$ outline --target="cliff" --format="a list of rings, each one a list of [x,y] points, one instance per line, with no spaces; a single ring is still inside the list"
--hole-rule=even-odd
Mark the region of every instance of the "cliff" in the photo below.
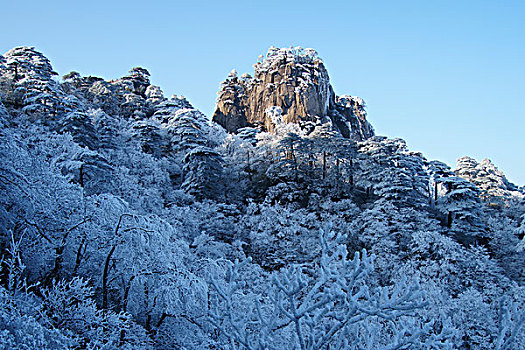
[[[253,77],[245,73],[240,78],[234,69],[222,84],[218,96],[216,109],[212,119],[230,132],[236,133],[242,127],[259,127],[264,130],[273,131],[274,126],[267,109],[273,107],[278,107],[282,110],[282,122],[303,125],[314,123],[331,123],[333,129],[339,132],[343,137],[361,141],[374,135],[373,129],[366,119],[365,103],[361,98],[353,96],[336,96],[330,83],[328,73],[323,62],[314,49],[290,48],[275,48],[271,47],[264,59],[260,59],[254,66],[255,70]]]

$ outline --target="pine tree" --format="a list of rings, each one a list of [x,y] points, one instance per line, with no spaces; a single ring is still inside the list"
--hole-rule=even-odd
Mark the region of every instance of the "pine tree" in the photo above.
[[[208,198],[217,198],[221,187],[220,183],[222,172],[222,157],[211,148],[204,146],[199,146],[187,151],[184,160],[184,181],[182,185],[183,189],[194,196],[199,199]]]

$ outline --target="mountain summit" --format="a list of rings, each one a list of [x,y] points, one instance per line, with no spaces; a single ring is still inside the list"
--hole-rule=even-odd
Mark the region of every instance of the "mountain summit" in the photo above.
[[[213,120],[230,132],[236,132],[242,127],[255,126],[271,132],[274,128],[276,115],[285,123],[296,123],[306,129],[317,124],[326,124],[346,138],[362,141],[374,135],[374,130],[366,118],[365,104],[362,98],[347,95],[339,96],[335,95],[325,66],[315,50],[298,47],[290,48],[279,48],[271,47],[265,57],[260,56],[258,62],[254,65],[255,71],[254,78],[247,73],[239,77],[234,69],[221,85]]]

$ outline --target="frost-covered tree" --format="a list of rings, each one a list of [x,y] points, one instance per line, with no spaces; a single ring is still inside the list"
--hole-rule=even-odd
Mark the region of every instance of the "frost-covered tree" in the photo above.
[[[92,150],[97,149],[99,145],[98,142],[98,136],[89,115],[77,111],[68,113],[58,121],[57,130],[60,133],[70,133],[75,141],[80,145],[88,148]]]
[[[370,126],[363,124],[364,101],[351,96],[325,100],[330,115],[313,116],[307,122],[287,123],[293,117],[281,107],[268,108],[266,129],[256,125],[239,129],[237,135],[228,135],[181,96],[164,97],[159,87],[151,85],[147,70],[134,67],[127,76],[110,81],[72,72],[58,81],[47,58],[31,48],[15,48],[0,59],[0,347],[16,349],[40,348],[267,349],[435,349],[524,349],[525,339],[521,306],[524,302],[524,190],[510,184],[491,162],[462,158],[455,174],[446,163],[428,161],[419,153],[410,151],[403,140],[367,135]],[[257,68],[270,71],[281,60],[298,65],[313,65],[321,63],[312,49],[273,49]],[[221,95],[246,91],[258,77],[230,75]],[[355,126],[360,130],[353,141],[339,136]],[[246,98],[239,93],[237,103]]]
[[[199,146],[210,146],[209,141],[206,137],[205,131],[207,126],[207,122],[204,116],[199,111],[192,109],[180,109],[170,116],[168,123],[168,129],[173,138],[171,139],[173,150],[180,152]]]
[[[155,157],[159,158],[167,153],[169,149],[169,139],[166,132],[166,129],[161,127],[160,123],[154,120],[149,119],[147,120],[139,120],[132,123],[131,127],[132,129],[131,138],[134,142],[138,142],[143,152],[154,155]]]
[[[222,171],[222,157],[212,149],[204,146],[199,146],[187,152],[184,158],[184,181],[182,184],[182,189],[198,198],[215,198],[220,194],[221,186],[220,182]]]
[[[438,206],[446,217],[446,226],[455,233],[460,241],[470,245],[475,242],[486,243],[489,236],[485,225],[482,219],[479,191],[475,185],[459,177],[443,177],[437,180],[443,187],[445,192],[443,196],[438,199]]]
[[[41,120],[45,123],[51,122],[63,113],[71,111],[76,107],[76,101],[71,101],[61,88],[59,84],[54,78],[57,74],[53,69],[48,59],[41,53],[37,51],[32,47],[16,47],[5,54],[5,63],[4,67],[1,71],[4,84],[3,98],[5,103],[14,108],[22,108],[23,112],[31,116],[33,120]]]
[[[517,186],[508,181],[505,176],[489,159],[485,159],[478,163],[476,160],[470,157],[462,157],[458,159],[456,173],[460,177],[464,178],[477,186],[481,190],[482,196],[485,200],[493,205],[498,205],[502,202],[507,202],[516,199],[523,198],[523,194],[519,192]]]
[[[151,345],[151,341],[142,327],[135,323],[130,315],[123,312],[119,313],[98,310],[94,300],[94,289],[84,280],[77,277],[68,282],[62,281],[55,282],[52,287],[43,291],[42,311],[49,319],[53,327],[67,330],[74,340],[74,347],[97,349],[109,348],[138,349],[148,349]]]
[[[360,162],[360,169],[357,173],[357,185],[364,193],[366,199],[372,196],[378,196],[395,202],[399,205],[410,206],[425,206],[428,202],[428,176],[425,169],[426,161],[420,153],[407,151],[405,141],[398,139],[391,140],[379,137],[375,137],[359,144]]]
[[[274,273],[269,282],[264,295],[246,294],[243,282],[239,279],[240,271],[247,262],[236,262],[228,266],[224,281],[210,280],[214,293],[209,321],[220,330],[222,336],[228,341],[231,348],[248,349],[321,349],[331,346],[348,349],[359,348],[365,343],[368,347],[389,349],[410,346],[427,349],[447,347],[446,340],[452,330],[444,326],[438,334],[433,334],[432,322],[417,322],[405,316],[412,315],[414,311],[425,307],[425,302],[416,285],[401,284],[392,288],[371,288],[366,281],[373,268],[373,256],[368,256],[365,251],[350,258],[346,247],[338,241],[343,237],[331,237],[321,231],[320,237],[322,252],[318,268],[312,272],[301,266],[293,266]]]
[[[33,298],[22,295],[14,295],[2,287],[0,287],[0,346],[5,349],[19,350],[28,349],[69,349],[76,345],[74,338],[67,330],[55,328],[51,323],[53,321],[46,316],[42,311],[38,302]]]
[[[50,149],[45,144],[31,143],[30,139],[22,139],[15,135],[9,134],[2,138],[1,151],[0,185],[2,189],[0,216],[0,235],[4,245],[13,233],[15,240],[21,242],[22,258],[27,268],[26,276],[31,283],[41,280],[46,285],[62,274],[64,248],[75,231],[81,229],[86,220],[83,209],[82,190],[78,185],[72,184],[55,168],[48,162],[53,160]]]
[[[99,108],[88,112],[92,121],[99,143],[99,148],[114,149],[122,145],[123,141],[122,131],[125,127],[125,123],[118,117],[109,115]]]

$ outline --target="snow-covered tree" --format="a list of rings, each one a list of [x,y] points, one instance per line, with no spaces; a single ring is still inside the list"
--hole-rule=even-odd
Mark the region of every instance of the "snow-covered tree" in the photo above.
[[[222,171],[222,157],[212,149],[204,146],[199,146],[187,152],[184,159],[184,181],[181,186],[184,190],[198,198],[215,198],[220,194],[221,186],[220,182]]]
[[[39,119],[46,123],[51,122],[63,113],[71,111],[75,108],[75,104],[69,100],[57,81],[52,78],[58,74],[53,69],[48,59],[41,53],[37,51],[32,47],[16,47],[5,54],[5,67],[2,71],[2,76],[7,85],[3,93],[4,102],[15,108],[22,107],[22,111],[31,116],[34,120]]]
[[[489,237],[487,230],[482,218],[479,191],[475,185],[459,177],[442,177],[437,180],[443,187],[445,191],[444,195],[438,200],[438,206],[446,217],[446,224],[457,236],[460,241],[469,244],[476,242],[486,243],[486,241]]]
[[[246,294],[243,281],[239,279],[240,271],[249,261],[230,263],[223,283],[212,278],[211,285],[215,291],[209,320],[229,343],[231,348],[248,349],[322,349],[328,346],[347,349],[360,348],[363,344],[375,348],[399,348],[411,345],[420,348],[438,348],[447,347],[446,340],[452,330],[443,327],[440,334],[432,334],[432,323],[418,323],[404,317],[413,315],[414,311],[425,307],[423,296],[416,285],[402,284],[393,287],[371,288],[366,281],[373,268],[373,256],[368,256],[366,250],[350,259],[347,248],[339,242],[345,237],[332,237],[321,230],[320,237],[322,252],[317,269],[310,271],[299,265],[286,268],[274,274],[268,283],[266,295]]]
[[[194,349],[525,349],[524,319],[520,305],[524,304],[525,191],[507,181],[491,162],[461,158],[455,171],[440,161],[428,161],[420,153],[411,151],[403,140],[375,136],[363,116],[365,103],[352,95],[325,99],[328,113],[296,123],[286,106],[267,108],[267,126],[237,122],[238,134],[227,134],[181,96],[164,97],[161,88],[151,85],[147,69],[134,68],[124,77],[109,81],[72,72],[59,81],[46,57],[34,49],[21,46],[0,57],[0,348],[19,349],[113,348]],[[266,59],[257,64],[258,72],[279,73],[279,62],[313,67],[322,63],[312,49],[271,49]],[[231,74],[220,96],[236,93],[236,112],[243,113],[245,94],[261,77]],[[356,128],[353,140],[342,138]],[[298,75],[298,84],[310,83]]]

